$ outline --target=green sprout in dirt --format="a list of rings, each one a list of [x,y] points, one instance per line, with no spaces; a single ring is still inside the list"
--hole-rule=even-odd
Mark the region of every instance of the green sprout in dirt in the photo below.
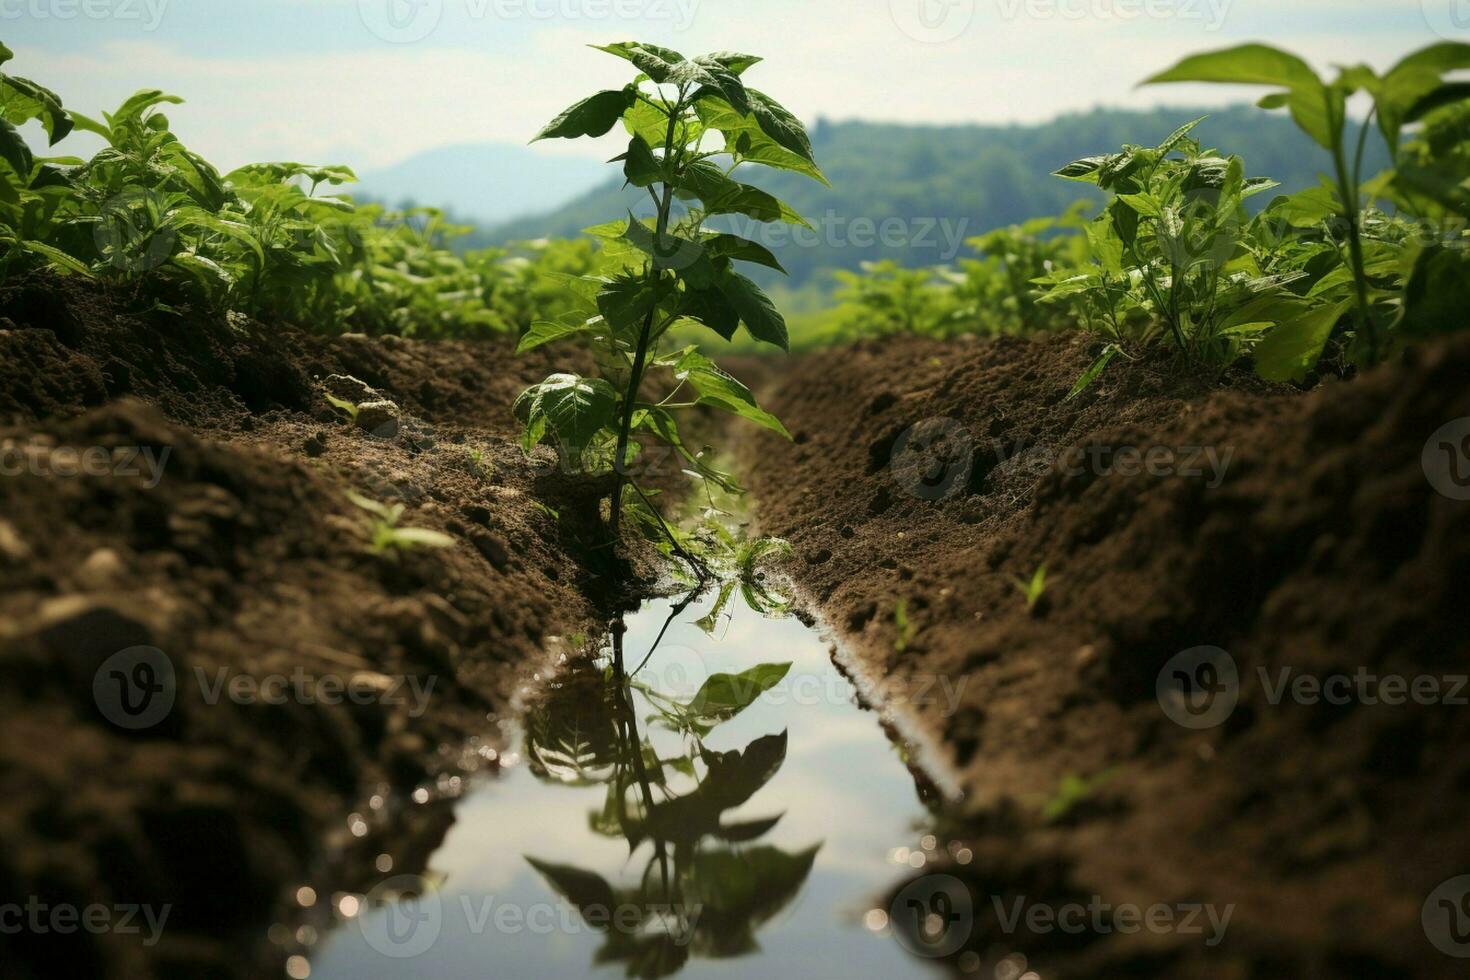
[[[339,398],[329,393],[324,393],[324,397],[333,409],[341,416],[351,422],[356,423],[361,411],[361,406],[351,400]]]
[[[917,630],[908,615],[907,600],[901,597],[895,604],[893,615],[897,636],[894,642],[895,651],[901,654],[907,651]]]
[[[1063,819],[1079,805],[1086,801],[1115,775],[1114,770],[1106,770],[1089,779],[1075,775],[1068,775],[1063,778],[1055,795],[1043,806],[1041,815],[1044,822],[1055,823]]]
[[[1025,580],[1012,576],[1010,581],[1024,596],[1028,609],[1034,609],[1045,593],[1047,585],[1047,573],[1046,566],[1043,562],[1035,571],[1029,580]]]
[[[599,377],[559,373],[526,390],[515,403],[526,450],[549,440],[570,469],[613,471],[610,528],[618,541],[625,507],[654,507],[630,476],[641,432],[676,450],[691,473],[726,490],[739,491],[730,476],[712,467],[706,453],[691,451],[681,436],[674,411],[698,405],[733,413],[789,438],[780,421],[759,407],[749,390],[693,345],[666,351],[661,345],[675,327],[706,327],[728,342],[742,324],[755,340],[788,349],[787,325],[766,293],[735,268],[738,260],[785,272],[767,247],[736,235],[705,228],[708,218],[739,214],[760,221],[808,225],[787,204],[730,176],[743,163],[797,172],[825,182],[802,124],[771,97],[746,86],[741,76],[761,59],[726,51],[692,58],[656,45],[623,41],[597,49],[631,62],[640,74],[624,88],[599,92],[565,110],[536,139],[603,136],[620,122],[629,136],[626,152],[617,157],[628,185],[647,191],[652,217],[625,216],[587,231],[602,242],[598,275],[565,277],[567,287],[582,299],[582,307],[560,319],[535,322],[518,347],[522,352],[552,342],[578,340],[595,354]],[[662,372],[659,398],[643,400],[643,386],[652,372]],[[675,541],[674,550],[689,559],[688,551]]]
[[[454,542],[449,535],[431,529],[398,526],[405,509],[402,503],[388,505],[349,491],[347,495],[352,503],[367,513],[370,517],[368,528],[370,548],[377,554],[393,554],[420,548],[443,548],[452,546]]]

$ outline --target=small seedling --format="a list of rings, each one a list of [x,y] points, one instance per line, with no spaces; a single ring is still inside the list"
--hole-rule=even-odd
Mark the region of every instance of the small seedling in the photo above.
[[[323,394],[330,405],[342,416],[355,423],[360,413],[360,406],[350,400],[338,398],[328,393]]]
[[[476,476],[482,479],[487,479],[495,475],[495,467],[482,447],[472,447],[467,450],[467,455],[469,459],[471,472]]]
[[[1012,576],[1010,580],[1025,598],[1028,609],[1033,609],[1045,593],[1047,573],[1044,563],[1035,570],[1029,581]]]
[[[403,503],[385,504],[349,491],[347,496],[353,504],[365,511],[372,517],[369,525],[370,547],[375,553],[382,554],[413,550],[417,548],[441,548],[453,546],[454,540],[448,534],[426,528],[398,526],[405,509]]]
[[[1113,771],[1107,770],[1090,779],[1075,775],[1069,775],[1064,777],[1055,795],[1042,808],[1042,818],[1047,823],[1054,823],[1062,819],[1103,785],[1112,777]]]
[[[916,630],[908,616],[906,599],[900,598],[895,605],[893,616],[898,635],[894,644],[896,652],[901,653],[907,652]]]

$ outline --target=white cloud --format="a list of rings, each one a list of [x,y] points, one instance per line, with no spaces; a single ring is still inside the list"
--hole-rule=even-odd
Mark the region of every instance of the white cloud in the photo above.
[[[224,165],[284,157],[339,160],[367,169],[439,146],[484,141],[523,143],[550,117],[591,90],[623,84],[627,66],[582,45],[631,35],[693,51],[726,47],[768,56],[749,78],[802,115],[941,123],[1035,121],[1094,106],[1226,101],[1242,93],[1195,87],[1134,90],[1138,79],[1190,52],[1256,37],[1298,50],[1315,62],[1365,60],[1380,64],[1433,39],[1417,0],[1365,3],[1295,0],[1290,6],[1263,0],[975,0],[973,19],[948,43],[924,43],[903,33],[887,0],[698,0],[689,29],[680,31],[678,0],[488,0],[483,2],[567,5],[579,18],[506,17],[470,0],[446,0],[444,21],[422,43],[394,45],[376,41],[357,18],[352,0],[313,0],[254,8],[250,25],[227,45],[228,24],[207,26],[170,14],[152,35],[125,34],[88,45],[17,44],[16,70],[57,88],[67,103],[89,113],[114,106],[139,86],[160,86],[189,100],[171,113],[177,129],[192,146]],[[1188,5],[1198,16],[1124,18],[1114,13],[1114,3]],[[321,29],[321,45],[255,42],[274,16],[288,33]],[[648,3],[644,20],[588,18],[586,11],[618,10],[623,2]],[[540,144],[546,151],[589,155],[616,148],[579,143]],[[966,4],[971,0],[891,0],[905,3]],[[1214,9],[1223,11],[1220,30],[1210,30]]]

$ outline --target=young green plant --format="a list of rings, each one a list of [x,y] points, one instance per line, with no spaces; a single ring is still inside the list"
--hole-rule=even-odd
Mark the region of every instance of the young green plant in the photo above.
[[[1375,117],[1392,156],[1398,158],[1403,128],[1429,108],[1465,99],[1469,92],[1464,82],[1446,81],[1445,74],[1470,67],[1470,45],[1446,41],[1410,54],[1382,76],[1365,64],[1340,68],[1335,79],[1328,83],[1299,56],[1266,45],[1250,44],[1188,57],[1175,66],[1148,79],[1144,83],[1202,82],[1269,86],[1277,90],[1259,100],[1264,109],[1286,108],[1300,128],[1331,154],[1338,219],[1346,231],[1348,259],[1352,273],[1350,305],[1355,319],[1354,355],[1361,364],[1378,360],[1384,341],[1365,252],[1362,217],[1364,206],[1362,165],[1369,127],[1364,124],[1351,151],[1347,144],[1349,98],[1363,92],[1373,100],[1369,118]],[[1308,318],[1297,323],[1291,345],[1320,350],[1334,324]]]
[[[587,230],[602,243],[598,275],[565,277],[565,284],[584,299],[583,306],[566,317],[534,323],[517,348],[524,351],[552,342],[579,340],[594,352],[600,376],[557,373],[526,390],[515,404],[527,451],[544,440],[555,445],[565,465],[577,470],[613,470],[610,527],[617,541],[625,506],[654,507],[631,477],[639,432],[661,440],[677,452],[691,472],[725,490],[739,492],[732,478],[714,467],[707,452],[690,450],[681,436],[675,411],[701,405],[735,414],[789,438],[781,422],[760,407],[749,390],[693,345],[666,351],[661,346],[675,326],[707,328],[728,342],[742,325],[757,340],[788,350],[787,324],[760,286],[735,269],[737,260],[784,272],[774,255],[760,243],[705,227],[708,220],[725,214],[810,227],[791,208],[764,191],[730,176],[740,165],[755,164],[800,173],[825,183],[803,125],[776,101],[743,83],[743,74],[762,59],[728,51],[691,58],[658,45],[624,42],[596,48],[632,63],[640,73],[624,88],[602,91],[568,108],[535,138],[599,137],[621,122],[629,137],[626,151],[618,157],[627,185],[646,191],[653,213],[648,219],[628,216]],[[640,395],[650,371],[668,372],[664,396],[645,402]],[[678,555],[690,557],[654,510],[652,526],[669,536]]]

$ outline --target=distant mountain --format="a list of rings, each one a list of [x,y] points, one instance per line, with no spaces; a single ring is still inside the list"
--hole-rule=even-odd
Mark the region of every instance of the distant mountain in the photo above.
[[[395,206],[407,203],[447,208],[460,220],[476,222],[484,226],[496,225],[524,216],[553,209],[605,180],[607,167],[595,159],[550,155],[532,148],[498,144],[473,144],[440,148],[420,153],[391,167],[359,174],[360,182],[348,188],[349,193]]]
[[[1327,153],[1299,132],[1290,120],[1248,105],[1219,109],[1164,108],[1144,111],[1103,110],[1064,116],[1047,124],[999,126],[918,126],[856,122],[820,122],[811,129],[817,158],[832,183],[831,189],[798,175],[742,166],[739,174],[789,202],[815,226],[818,234],[801,239],[779,230],[776,238],[762,237],[791,273],[790,288],[827,288],[834,268],[856,268],[863,261],[892,257],[909,266],[940,264],[967,253],[962,240],[999,226],[1060,212],[1092,188],[1051,176],[1052,171],[1079,157],[1115,151],[1125,143],[1157,145],[1182,123],[1206,114],[1210,117],[1194,132],[1206,144],[1244,157],[1248,175],[1276,178],[1287,192],[1312,186],[1331,165]],[[612,179],[553,210],[486,230],[476,237],[486,243],[575,234],[582,228],[609,220],[629,207],[642,216],[652,210],[646,193],[622,191],[620,179]],[[1387,164],[1381,141],[1372,141],[1365,175]],[[735,230],[756,238],[751,222],[737,219]]]

